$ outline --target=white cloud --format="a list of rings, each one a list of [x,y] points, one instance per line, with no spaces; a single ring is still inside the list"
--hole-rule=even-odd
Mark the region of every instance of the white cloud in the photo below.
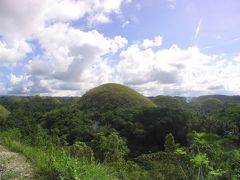
[[[239,55],[235,57],[234,56],[234,61],[238,63],[240,63],[240,55]]]
[[[128,43],[126,39],[120,36],[116,36],[112,39],[107,37],[95,30],[85,32],[62,23],[57,23],[45,29],[38,34],[40,45],[44,50],[44,54],[30,61],[26,66],[27,72],[30,77],[29,80],[33,82],[34,86],[38,83],[38,88],[41,89],[41,83],[45,88],[45,93],[63,94],[72,91],[72,94],[77,94],[82,93],[88,87],[93,87],[97,84],[99,84],[112,81],[112,76],[113,70],[109,64],[109,60],[102,58],[106,55],[114,54]]]
[[[47,0],[44,13],[45,17],[45,21],[63,21],[65,22],[77,20],[81,18],[87,13],[88,13],[90,8],[93,6],[93,2],[89,1],[83,1],[63,0]]]
[[[123,4],[130,2],[125,0],[88,0],[84,1],[78,0],[44,0],[38,1],[26,0],[22,0],[21,3],[18,3],[14,0],[1,0],[0,3],[0,35],[17,38],[28,38],[38,32],[42,30],[50,22],[71,22],[82,18],[87,16],[91,24],[98,23],[105,23],[110,21],[110,15],[113,13],[120,13],[120,9]]]
[[[42,51],[33,52],[33,57],[25,66],[25,72],[18,76],[13,73],[9,75],[9,82],[4,88],[0,81],[0,92],[6,92],[10,94],[33,94],[56,95],[62,96],[67,95],[75,96],[80,95],[89,89],[103,83],[110,82],[117,82],[126,84],[131,86],[147,95],[169,94],[176,95],[196,95],[212,93],[239,93],[240,87],[240,71],[239,73],[240,60],[239,56],[233,57],[228,57],[228,60],[221,56],[205,54],[199,48],[194,46],[184,49],[179,48],[177,45],[172,45],[170,48],[158,50],[153,47],[158,47],[162,45],[163,38],[159,35],[152,39],[145,39],[140,43],[136,43],[123,49],[128,44],[128,40],[122,36],[108,37],[96,30],[84,31],[76,28],[71,25],[75,22],[81,20],[92,27],[97,24],[111,23],[112,15],[116,14],[121,18],[121,8],[123,4],[132,2],[128,0],[43,0],[39,1],[27,0],[22,0],[20,4],[13,0],[0,0],[0,66],[13,66],[17,64],[33,51],[30,42],[36,41],[39,45]],[[123,28],[130,23],[139,23],[139,19],[135,15],[130,15],[129,20],[122,19],[123,24]],[[196,41],[201,30],[202,19],[200,19],[196,28],[194,39]],[[170,6],[175,7],[176,0],[169,0]],[[233,41],[238,41],[238,37]],[[135,6],[140,9],[139,5]]]
[[[17,40],[10,42],[3,41],[0,41],[0,66],[12,66],[16,64],[16,63],[24,58],[25,58],[26,54],[31,52],[32,50],[30,46],[24,41],[20,41]]]
[[[91,25],[100,24],[105,24],[110,22],[110,18],[107,16],[103,14],[95,14],[94,16],[90,16],[88,19],[89,24]]]
[[[141,45],[141,47],[146,48],[155,47],[163,45],[162,44],[162,39],[164,39],[160,36],[156,36],[153,40],[148,39],[144,39]]]
[[[43,0],[39,1],[27,0],[21,0],[21,2],[17,2],[14,0],[0,0],[0,66],[12,66],[26,57],[26,55],[32,51],[30,42],[34,41],[36,42],[40,41],[41,45],[46,51],[44,55],[40,57],[33,57],[33,59],[27,67],[27,72],[40,75],[66,71],[70,64],[78,58],[79,60],[81,54],[85,50],[83,46],[94,46],[96,51],[101,51],[101,53],[93,52],[91,47],[88,52],[86,51],[84,56],[88,56],[86,53],[96,53],[99,55],[106,54],[105,50],[108,52],[111,48],[112,53],[125,44],[127,40],[119,38],[115,40],[107,40],[101,41],[106,38],[96,31],[93,31],[86,33],[72,29],[70,24],[75,21],[82,19],[88,20],[91,25],[110,22],[112,14],[117,14],[121,13],[121,5],[131,2],[128,0],[118,0],[114,1],[108,0]],[[65,40],[65,34],[58,34],[53,27],[59,28],[67,33],[69,28],[68,40]],[[78,53],[76,48],[80,48],[81,53]],[[82,69],[85,68],[81,60]],[[86,64],[91,63],[86,60]],[[75,41],[82,41],[82,46],[81,43]],[[97,42],[95,44],[91,43],[95,41]],[[59,69],[56,71],[56,65]],[[103,43],[100,47],[99,43]],[[92,58],[96,58],[94,54]]]
[[[110,16],[112,13],[119,14],[120,14],[121,11],[120,10],[122,4],[126,4],[132,2],[128,0],[113,0],[115,1],[109,0],[105,0],[103,1],[99,0],[95,0],[93,1],[94,5],[91,8],[88,14],[89,14],[88,19],[87,17],[89,25],[102,24],[108,23],[111,21]]]
[[[51,71],[52,71],[53,65],[49,60],[42,60],[35,58],[37,59],[31,60],[27,63],[29,64],[24,65],[26,66],[27,73],[30,74],[37,76],[46,76],[50,75]]]
[[[235,61],[227,60],[220,56],[203,54],[198,47],[190,47],[186,49],[181,49],[176,45],[174,45],[168,49],[153,51],[151,48],[142,50],[137,44],[131,46],[126,50],[122,51],[120,55],[120,61],[116,68],[118,77],[118,81],[131,86],[137,89],[146,95],[155,95],[164,94],[189,96],[213,93],[224,93],[226,94],[235,92],[236,94],[240,89],[240,73],[238,69],[239,65],[237,59],[239,58],[232,58],[237,60]]]
[[[125,38],[121,36],[115,36],[113,40],[110,40],[110,48],[112,53],[116,53],[119,49],[123,48],[128,44],[128,40]]]
[[[239,56],[226,60],[224,56],[208,55],[201,52],[199,48],[194,46],[186,49],[181,49],[176,45],[172,45],[169,49],[154,50],[150,48],[146,49],[142,49],[140,44],[133,44],[126,49],[121,51],[119,57],[120,60],[113,65],[109,65],[109,57],[103,58],[106,55],[113,52],[112,47],[112,42],[118,42],[116,46],[121,48],[124,41],[122,37],[116,37],[112,39],[107,38],[95,31],[84,32],[70,27],[60,28],[60,25],[53,26],[59,35],[65,34],[65,39],[58,38],[59,42],[51,45],[42,43],[43,47],[47,48],[45,55],[31,61],[26,67],[28,71],[26,75],[17,77],[12,76],[11,81],[12,85],[8,87],[8,92],[14,94],[21,93],[50,95],[61,96],[67,95],[74,96],[81,95],[87,90],[103,83],[114,82],[126,84],[147,95],[157,95],[161,94],[191,96],[206,94],[231,94],[238,93],[240,88]],[[71,36],[76,41],[67,41]],[[42,40],[50,36],[51,32],[48,36],[41,36]],[[105,46],[97,47],[101,44],[105,44]],[[98,41],[91,41],[94,39],[98,39]],[[78,49],[77,53],[74,49]]]
[[[10,82],[8,83],[10,83],[8,87],[7,86],[7,90],[8,94],[13,94],[20,95],[18,94],[26,95],[30,94],[30,90],[29,90],[32,85],[33,85],[31,81],[29,81],[29,76],[26,75],[26,74],[18,76],[15,75],[11,73],[9,77]]]
[[[47,58],[52,59],[52,63],[45,60],[49,65],[54,64],[53,66],[58,67],[51,71],[55,78],[60,79],[66,79],[75,81],[79,80],[80,76],[84,69],[88,67],[97,60],[101,59],[101,56],[105,55],[109,53],[115,53],[118,49],[122,48],[127,44],[127,40],[121,36],[117,36],[111,39],[105,37],[96,30],[85,32],[71,27],[65,24],[56,24],[47,28],[39,34],[39,38],[41,46],[45,49]]]
[[[0,3],[0,35],[2,35],[8,38],[16,38],[23,39],[42,28],[44,24],[44,12],[46,1],[46,0],[41,1],[23,0],[20,2],[22,3],[16,3],[16,1],[12,0],[1,0]]]

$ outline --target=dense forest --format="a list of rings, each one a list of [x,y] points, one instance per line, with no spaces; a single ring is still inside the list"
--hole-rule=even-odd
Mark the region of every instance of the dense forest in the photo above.
[[[166,96],[146,97],[125,86],[117,84],[105,84],[89,91],[81,97],[43,97],[39,96],[25,97],[9,96],[0,98],[0,143],[10,149],[21,153],[27,157],[33,165],[36,172],[36,179],[64,179],[68,180],[75,179],[127,179],[146,180],[150,179],[169,180],[240,180],[240,96],[225,96],[221,95],[203,96],[192,98]]]

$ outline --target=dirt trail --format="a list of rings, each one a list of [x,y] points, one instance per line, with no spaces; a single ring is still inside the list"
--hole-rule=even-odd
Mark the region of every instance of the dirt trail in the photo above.
[[[33,169],[32,169],[30,164],[25,157],[17,153],[9,151],[9,150],[4,147],[0,145],[0,180],[33,180]]]

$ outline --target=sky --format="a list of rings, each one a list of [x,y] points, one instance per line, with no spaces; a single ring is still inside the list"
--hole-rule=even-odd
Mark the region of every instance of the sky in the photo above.
[[[120,83],[128,86],[147,96],[165,95],[182,96],[196,96],[214,94],[240,95],[240,0],[210,0],[206,1],[200,0],[18,0],[0,0],[0,95],[24,95],[59,96],[80,96],[92,88],[105,83]]]

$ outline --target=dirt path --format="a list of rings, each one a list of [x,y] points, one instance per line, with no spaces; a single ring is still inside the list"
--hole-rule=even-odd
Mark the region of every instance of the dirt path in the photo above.
[[[33,170],[30,165],[29,161],[23,156],[17,153],[9,151],[9,150],[0,145],[0,180],[33,180]]]

